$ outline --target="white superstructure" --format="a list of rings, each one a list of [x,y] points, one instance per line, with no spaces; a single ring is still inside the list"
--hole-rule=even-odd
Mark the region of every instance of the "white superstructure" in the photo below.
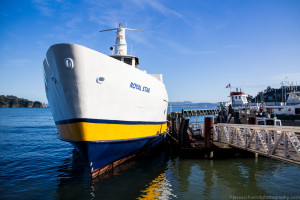
[[[59,44],[51,46],[48,51],[44,61],[45,83],[46,93],[53,115],[54,119],[57,124],[61,137],[67,139],[81,138],[75,137],[70,128],[60,127],[60,124],[64,124],[69,121],[73,122],[79,119],[94,119],[120,123],[132,123],[136,122],[147,123],[161,123],[157,132],[145,131],[139,134],[133,131],[127,130],[129,135],[119,130],[119,133],[111,136],[106,135],[102,138],[99,134],[90,138],[98,140],[138,138],[146,136],[155,135],[164,131],[166,127],[166,120],[168,101],[168,96],[161,74],[152,75],[138,69],[139,59],[131,55],[127,55],[127,46],[125,38],[125,30],[136,30],[134,29],[125,28],[120,24],[118,28],[103,31],[116,30],[115,54],[111,56],[106,55],[83,46],[75,44]],[[83,132],[88,129],[85,129],[79,131]]]

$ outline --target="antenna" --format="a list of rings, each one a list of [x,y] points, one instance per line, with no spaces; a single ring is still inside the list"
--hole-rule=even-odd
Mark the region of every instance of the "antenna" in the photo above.
[[[113,28],[115,29],[112,29],[102,30],[98,32],[103,32],[115,30],[118,30],[118,28]]]
[[[118,28],[116,28],[104,30],[99,31],[99,32],[103,32],[117,30],[116,33],[116,41],[114,47],[115,45],[115,55],[127,55],[127,45],[125,37],[125,30],[139,31],[143,32],[143,30],[140,30],[128,28],[124,28],[121,23],[120,23]]]

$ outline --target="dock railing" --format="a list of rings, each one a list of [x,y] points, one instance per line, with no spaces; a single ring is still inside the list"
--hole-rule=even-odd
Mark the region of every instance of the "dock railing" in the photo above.
[[[203,126],[204,125],[200,122],[191,122],[189,125],[191,129],[193,129],[195,131],[202,130]]]
[[[255,125],[233,124],[226,124],[220,123],[218,124],[214,124],[214,130],[213,137],[214,141],[225,143],[230,146],[242,149],[253,152],[258,154],[277,159],[286,161],[297,164],[300,164],[300,144],[299,140],[300,134],[300,127],[284,126],[267,126]]]

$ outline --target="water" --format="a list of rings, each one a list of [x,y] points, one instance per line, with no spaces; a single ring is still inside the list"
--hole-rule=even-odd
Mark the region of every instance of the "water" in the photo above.
[[[181,159],[175,156],[171,156],[165,152],[158,153],[148,157],[130,161],[118,168],[112,173],[102,178],[91,179],[88,166],[83,159],[74,152],[71,145],[58,139],[56,135],[57,132],[49,109],[39,109],[13,108],[11,109],[0,109],[0,199],[155,199],[251,199],[267,199],[271,197],[281,199],[287,198],[300,199],[300,186],[298,180],[300,176],[300,167],[295,165],[261,157],[257,158],[209,160],[199,159]]]

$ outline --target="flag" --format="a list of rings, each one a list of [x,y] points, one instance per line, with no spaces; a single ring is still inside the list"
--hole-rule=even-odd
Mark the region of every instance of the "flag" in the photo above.
[[[231,88],[230,82],[226,87],[227,88]]]

